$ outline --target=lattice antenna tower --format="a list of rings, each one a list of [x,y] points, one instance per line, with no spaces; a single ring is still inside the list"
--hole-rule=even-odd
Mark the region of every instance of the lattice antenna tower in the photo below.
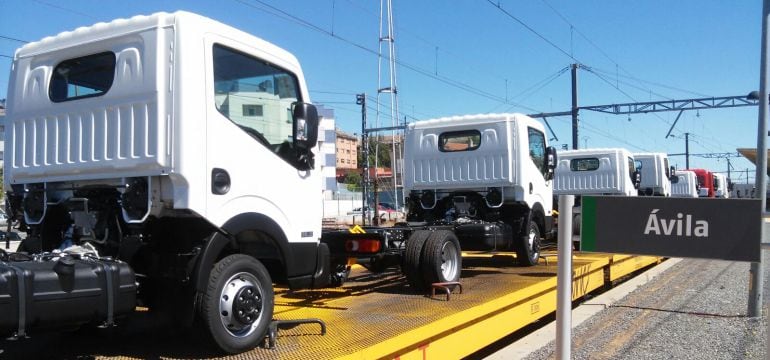
[[[379,23],[378,81],[376,123],[378,127],[383,127],[382,121],[387,119],[382,114],[382,107],[389,106],[389,126],[394,127],[399,126],[398,93],[396,75],[396,56],[394,30],[392,4],[391,0],[381,0]],[[399,139],[403,138],[403,131],[391,130],[391,146],[392,152],[391,156],[392,180],[394,205],[398,209],[401,201],[398,189],[403,186],[403,177],[400,148],[402,145]],[[388,65],[386,69],[383,68],[383,47],[387,47],[387,59]],[[375,150],[376,155],[379,151],[379,141]],[[375,173],[378,165],[375,159]]]

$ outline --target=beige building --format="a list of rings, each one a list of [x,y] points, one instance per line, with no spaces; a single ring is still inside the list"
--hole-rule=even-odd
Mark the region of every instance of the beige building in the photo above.
[[[336,169],[357,169],[358,167],[357,159],[358,145],[359,142],[357,137],[343,132],[337,129],[336,136]]]

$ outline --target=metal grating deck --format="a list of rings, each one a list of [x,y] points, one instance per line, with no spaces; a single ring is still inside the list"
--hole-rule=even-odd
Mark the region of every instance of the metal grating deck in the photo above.
[[[321,290],[289,292],[285,289],[276,289],[275,319],[319,318],[327,322],[327,335],[319,336],[319,325],[310,324],[279,331],[276,350],[258,348],[246,353],[222,358],[231,359],[336,359],[421,358],[425,354],[442,358],[455,358],[468,355],[554,311],[556,299],[556,254],[547,254],[548,266],[543,259],[540,265],[528,268],[516,267],[511,256],[464,255],[462,276],[463,294],[453,293],[448,303],[442,295],[433,299],[411,291],[396,268],[377,275],[356,268],[344,287]],[[167,358],[189,359],[218,357],[203,335],[172,326],[170,321],[159,321],[145,312],[139,312],[123,327],[107,330],[87,329],[69,333],[43,334],[20,341],[0,341],[0,358],[124,358],[128,359]],[[576,254],[574,264],[573,299],[605,286],[614,256],[600,254]],[[616,267],[612,272],[636,270],[638,266]],[[658,259],[651,258],[649,265]]]

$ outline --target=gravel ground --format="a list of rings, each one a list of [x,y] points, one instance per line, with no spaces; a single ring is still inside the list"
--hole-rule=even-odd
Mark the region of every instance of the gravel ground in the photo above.
[[[572,344],[572,359],[766,359],[766,336],[768,307],[770,303],[770,252],[764,250],[764,294],[762,319],[753,319],[746,316],[747,312],[749,269],[749,263],[691,259],[685,259],[645,285],[640,287],[626,297],[587,321],[573,331]],[[552,341],[549,345],[528,356],[526,360],[555,359],[555,346]]]

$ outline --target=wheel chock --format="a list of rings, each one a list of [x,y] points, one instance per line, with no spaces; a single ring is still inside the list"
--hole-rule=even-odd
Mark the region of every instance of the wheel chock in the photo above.
[[[446,301],[450,301],[450,295],[453,290],[449,288],[455,286],[459,288],[459,292],[461,295],[463,291],[460,282],[454,281],[450,282],[431,283],[431,300],[436,294],[436,290],[443,290],[446,295]]]

